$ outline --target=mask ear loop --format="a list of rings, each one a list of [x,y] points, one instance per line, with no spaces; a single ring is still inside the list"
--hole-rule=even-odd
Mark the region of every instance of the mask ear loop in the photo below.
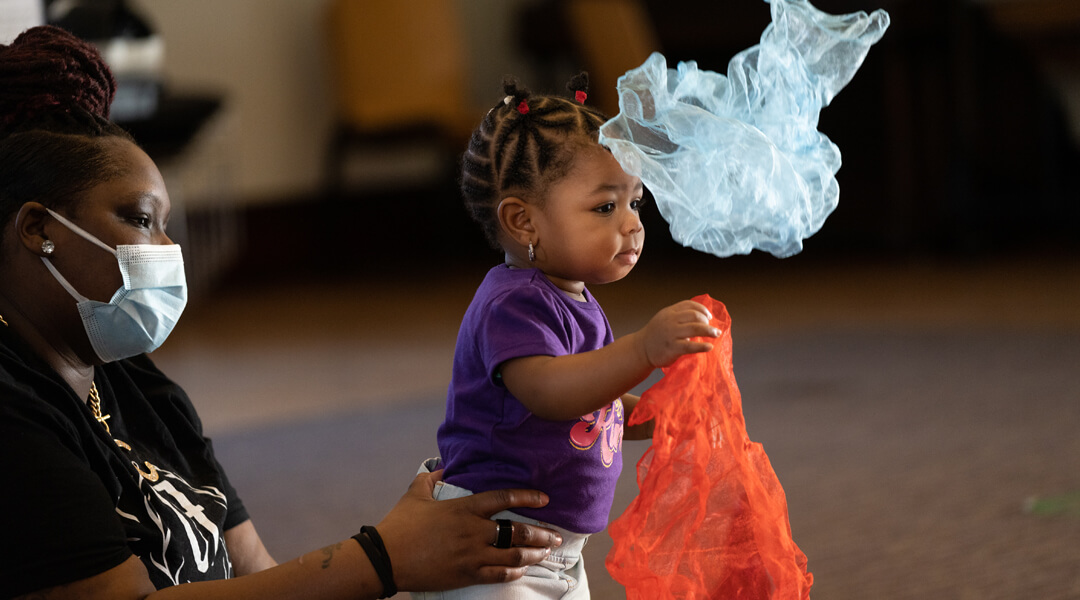
[[[99,240],[91,234],[87,232],[66,218],[51,209],[45,207],[48,213],[75,233],[116,256],[116,251]],[[69,294],[79,302],[87,302],[90,300],[78,292],[55,267],[49,259],[45,257],[40,257],[42,261],[61,285],[67,290]]]
[[[87,240],[116,256],[116,250],[110,247],[88,232],[87,232],[69,220],[51,209],[45,207],[48,213],[75,233]]]
[[[59,272],[51,262],[50,260],[44,257],[40,257],[42,261],[56,279],[68,292],[75,299],[80,302],[88,302],[89,299],[77,292],[74,288]]]

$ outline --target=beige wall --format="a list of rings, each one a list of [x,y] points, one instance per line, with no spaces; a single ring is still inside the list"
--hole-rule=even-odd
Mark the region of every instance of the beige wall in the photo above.
[[[165,39],[165,77],[170,90],[216,90],[226,95],[231,137],[226,143],[233,167],[233,183],[241,202],[285,198],[317,189],[321,156],[329,120],[329,106],[319,31],[323,0],[138,0],[139,7]]]
[[[327,0],[135,0],[132,5],[148,18],[165,39],[164,75],[172,90],[218,90],[227,96],[230,134],[225,143],[231,155],[233,182],[240,203],[269,202],[311,195],[319,189],[323,157],[331,121],[331,103],[321,27]],[[475,71],[469,83],[480,103],[486,106],[497,93],[501,75],[510,72],[528,77],[526,62],[514,54],[511,23],[514,7],[534,0],[458,0],[466,24]]]

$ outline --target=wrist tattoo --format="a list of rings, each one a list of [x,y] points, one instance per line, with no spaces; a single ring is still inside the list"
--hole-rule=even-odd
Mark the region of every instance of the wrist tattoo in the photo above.
[[[323,569],[328,569],[333,558],[334,554],[337,550],[340,550],[343,544],[339,542],[333,545],[322,548],[321,552],[324,556],[321,567]]]

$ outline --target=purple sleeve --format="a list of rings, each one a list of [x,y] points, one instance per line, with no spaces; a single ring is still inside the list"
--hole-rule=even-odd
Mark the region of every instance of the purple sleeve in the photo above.
[[[510,289],[493,300],[478,325],[478,339],[479,351],[489,377],[496,379],[500,365],[511,359],[537,355],[560,356],[574,353],[570,325],[571,319],[561,301],[544,289],[527,286]]]

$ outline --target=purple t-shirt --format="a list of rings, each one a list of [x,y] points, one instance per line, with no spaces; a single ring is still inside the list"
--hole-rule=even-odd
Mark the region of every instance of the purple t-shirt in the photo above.
[[[502,385],[498,371],[502,363],[513,358],[538,355],[560,356],[595,350],[613,341],[612,331],[600,306],[586,289],[584,303],[571,299],[536,269],[514,269],[501,265],[491,269],[477,291],[465,315],[458,336],[445,420],[438,431],[438,442],[445,469],[444,480],[475,492],[506,488],[540,489],[550,495],[550,505],[540,509],[517,508],[516,513],[579,533],[597,533],[606,527],[622,462],[623,406],[617,397],[605,408],[571,421],[544,420],[534,415]]]

